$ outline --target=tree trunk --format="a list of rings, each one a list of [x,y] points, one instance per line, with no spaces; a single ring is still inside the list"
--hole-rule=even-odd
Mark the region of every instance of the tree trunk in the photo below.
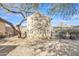
[[[20,32],[18,36],[18,38],[21,38],[21,33],[20,26],[18,25],[16,26],[19,32]]]
[[[17,27],[20,32],[19,36],[17,37],[23,37],[21,36],[22,34],[20,28],[21,24],[26,20],[23,19],[17,26]]]
[[[15,35],[16,33],[17,32],[20,36],[20,31],[16,29],[14,25],[11,23],[1,18],[0,19],[0,20],[6,23],[11,26],[14,32]]]

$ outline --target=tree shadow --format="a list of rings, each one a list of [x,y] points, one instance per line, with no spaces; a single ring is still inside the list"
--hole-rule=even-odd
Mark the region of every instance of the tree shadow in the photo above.
[[[78,44],[79,40],[63,40],[63,39],[59,41],[62,45],[59,46],[61,46],[59,50],[59,51],[56,49],[56,51],[57,51],[59,52],[57,54],[62,55],[75,56],[79,56],[79,42]],[[55,47],[56,47],[56,46],[55,45]]]
[[[14,49],[19,45],[0,45],[0,56],[5,56]]]
[[[0,44],[2,44],[8,41],[9,40],[4,39],[0,39]]]

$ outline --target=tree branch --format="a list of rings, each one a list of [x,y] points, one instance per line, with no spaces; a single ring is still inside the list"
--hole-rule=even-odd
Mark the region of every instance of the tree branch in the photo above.
[[[13,13],[17,14],[21,14],[23,17],[24,19],[25,17],[22,12],[19,12],[11,10],[3,5],[4,4],[0,3],[1,7],[10,12]]]
[[[21,24],[26,20],[23,19],[17,26],[19,26],[17,27],[21,26]]]
[[[5,9],[10,12],[15,13],[21,14],[20,13],[22,12],[19,12],[13,11],[6,7],[1,3],[0,2],[1,7]]]

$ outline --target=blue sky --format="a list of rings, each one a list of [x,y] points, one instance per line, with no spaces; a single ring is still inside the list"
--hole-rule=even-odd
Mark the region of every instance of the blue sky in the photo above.
[[[59,16],[52,17],[51,15],[52,19],[52,24],[53,26],[57,26],[60,22],[64,22],[65,24],[74,25],[79,25],[79,15],[78,14],[73,16],[69,19],[65,20],[63,20],[60,16],[58,17]],[[23,19],[21,15],[17,14],[7,13],[6,15],[6,12],[2,9],[0,9],[0,17],[1,17],[9,21],[15,25],[16,24],[17,24]],[[49,16],[47,12],[49,7],[49,4],[47,4],[43,6],[40,6],[39,11],[44,14],[48,16]],[[26,22],[25,22],[21,25],[26,25]],[[75,6],[78,8],[79,10],[79,6]]]

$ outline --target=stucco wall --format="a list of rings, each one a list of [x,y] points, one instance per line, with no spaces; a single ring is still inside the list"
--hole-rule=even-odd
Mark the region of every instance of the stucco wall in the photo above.
[[[1,21],[0,22],[0,34],[5,35],[5,23]]]

